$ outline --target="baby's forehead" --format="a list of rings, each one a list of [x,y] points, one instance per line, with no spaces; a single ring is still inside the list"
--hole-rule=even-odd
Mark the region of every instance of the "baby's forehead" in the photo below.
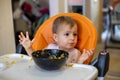
[[[59,28],[62,26],[68,26],[70,28],[76,27],[78,25],[76,23],[71,25],[70,23],[64,23],[66,22],[59,24],[58,27]]]
[[[68,24],[63,24],[59,25],[59,27],[57,29],[57,31],[63,30],[64,31],[71,31],[72,30],[77,31],[77,25],[74,25],[72,26]]]

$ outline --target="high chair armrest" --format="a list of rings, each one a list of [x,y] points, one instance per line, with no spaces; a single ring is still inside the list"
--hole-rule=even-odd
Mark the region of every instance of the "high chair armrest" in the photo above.
[[[21,44],[18,44],[16,48],[16,53],[21,54],[26,54],[27,56],[27,54],[24,48]]]
[[[89,64],[96,67],[98,62],[98,58],[96,58]]]
[[[108,71],[109,67],[109,53],[106,51],[101,51],[98,56],[98,58],[95,58],[90,64],[90,65],[95,66],[98,70],[98,76],[97,80],[104,80],[104,77]]]
[[[109,53],[106,51],[102,51],[99,53],[97,66],[99,74],[97,75],[100,77],[104,77],[107,72],[108,72],[109,66],[109,58],[110,60]]]
[[[23,48],[21,44],[18,44],[16,48],[16,53],[21,53],[22,52],[22,48]]]

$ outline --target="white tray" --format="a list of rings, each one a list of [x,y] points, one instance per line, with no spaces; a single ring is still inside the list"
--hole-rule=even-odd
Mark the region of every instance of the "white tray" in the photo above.
[[[49,71],[44,70],[37,67],[34,63],[34,62],[31,57],[25,55],[17,54],[10,54],[2,56],[0,58],[0,80],[95,80],[97,77],[97,73],[98,75],[97,69],[94,67],[89,65],[77,64],[73,64],[73,66],[71,67],[67,67],[65,66],[59,70]]]

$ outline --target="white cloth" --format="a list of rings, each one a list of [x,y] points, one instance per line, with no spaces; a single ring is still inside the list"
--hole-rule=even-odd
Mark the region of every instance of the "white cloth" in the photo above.
[[[75,48],[72,49],[66,52],[70,53],[69,54],[68,61],[66,62],[71,63],[76,63],[81,53],[80,52],[80,51]],[[53,44],[49,44],[46,48],[47,49],[59,49],[58,45],[55,43],[51,43]]]

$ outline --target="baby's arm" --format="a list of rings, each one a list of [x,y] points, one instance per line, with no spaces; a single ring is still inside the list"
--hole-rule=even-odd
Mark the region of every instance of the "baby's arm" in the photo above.
[[[33,39],[32,41],[30,40],[28,32],[26,32],[26,38],[22,32],[21,32],[19,36],[19,41],[20,43],[25,49],[29,56],[30,55],[34,52],[34,48],[33,50],[32,45]]]
[[[84,61],[86,61],[92,54],[93,56],[93,50],[92,49],[88,50],[86,50],[84,49],[82,54],[81,55],[78,60],[78,63],[84,63]]]

